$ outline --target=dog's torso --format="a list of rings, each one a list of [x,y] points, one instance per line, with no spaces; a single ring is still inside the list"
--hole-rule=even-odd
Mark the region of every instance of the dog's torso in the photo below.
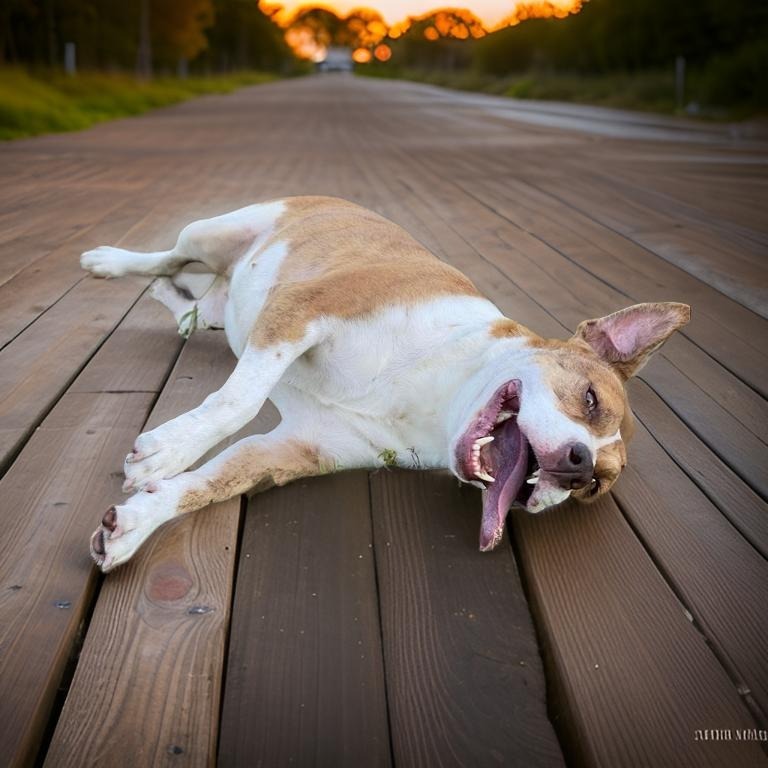
[[[282,203],[250,207],[245,214],[263,224],[263,214],[275,217],[267,232],[258,231],[228,269],[229,293],[224,324],[230,344],[238,357],[249,342],[260,346],[300,337],[310,324],[323,327],[320,341],[291,364],[269,396],[284,415],[292,412],[287,402],[298,393],[365,435],[373,458],[385,454],[387,463],[431,467],[448,465],[448,450],[442,418],[458,386],[477,371],[492,340],[487,331],[489,323],[503,317],[499,310],[480,294],[466,277],[434,256],[400,227],[360,206],[332,198],[294,198]]]
[[[545,339],[505,316],[462,273],[441,261],[397,225],[360,206],[336,198],[300,197],[255,205],[186,226],[171,251],[144,253],[105,246],[83,254],[81,264],[98,276],[115,277],[132,272],[157,276],[152,294],[172,311],[184,336],[199,327],[223,327],[239,362],[225,384],[196,408],[138,437],[126,460],[124,489],[139,491],[126,505],[110,509],[92,539],[92,554],[105,571],[126,560],[156,527],[169,518],[248,490],[346,468],[389,466],[450,469],[459,479],[484,488],[480,549],[492,549],[500,541],[507,512],[514,503],[535,514],[570,497],[593,498],[609,489],[624,465],[631,420],[623,384],[674,331],[689,321],[689,307],[673,303],[637,305],[581,324],[569,340]],[[212,447],[254,419],[268,396],[276,405],[283,421],[270,433],[242,439],[198,470],[184,471]]]

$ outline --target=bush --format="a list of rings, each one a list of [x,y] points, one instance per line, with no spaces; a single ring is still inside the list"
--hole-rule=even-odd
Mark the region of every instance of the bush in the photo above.
[[[708,105],[731,107],[737,105],[765,109],[768,105],[768,40],[759,40],[746,44],[732,54],[715,57],[705,69],[701,85],[701,101]]]

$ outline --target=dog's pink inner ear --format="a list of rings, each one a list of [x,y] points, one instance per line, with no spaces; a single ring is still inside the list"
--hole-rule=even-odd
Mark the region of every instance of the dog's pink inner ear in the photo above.
[[[585,321],[579,325],[574,338],[586,341],[601,358],[612,365],[623,379],[627,379],[639,371],[654,351],[660,347],[673,332],[687,323],[690,318],[690,309],[688,305],[670,302],[641,304],[632,306],[602,318]]]

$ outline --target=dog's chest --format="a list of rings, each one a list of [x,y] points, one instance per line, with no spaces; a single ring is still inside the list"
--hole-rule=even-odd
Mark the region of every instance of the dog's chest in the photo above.
[[[393,307],[369,317],[356,320],[331,321],[331,331],[325,340],[300,357],[286,372],[282,380],[323,403],[337,408],[341,416],[372,418],[402,433],[403,439],[413,441],[414,433],[442,431],[446,410],[450,405],[456,390],[477,369],[488,341],[485,332],[477,333],[478,321],[486,322],[482,315],[499,312],[488,302],[479,303],[474,299],[455,298],[432,303],[421,307],[403,308]]]

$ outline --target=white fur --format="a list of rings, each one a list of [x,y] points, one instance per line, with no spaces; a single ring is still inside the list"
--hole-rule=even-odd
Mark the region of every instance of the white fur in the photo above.
[[[571,441],[588,444],[594,457],[602,442],[581,425],[566,419],[559,410],[524,338],[496,339],[489,334],[489,324],[504,316],[489,300],[470,296],[435,297],[416,305],[389,307],[355,320],[321,316],[312,322],[299,342],[282,342],[261,350],[250,344],[249,337],[289,250],[286,242],[270,240],[286,204],[279,202],[247,207],[221,217],[193,223],[184,229],[172,251],[144,254],[104,247],[83,254],[82,265],[98,276],[116,276],[133,272],[172,276],[191,261],[202,265],[202,277],[174,277],[174,282],[192,292],[195,298],[181,297],[167,278],[154,287],[155,296],[170,308],[177,320],[196,303],[204,310],[202,326],[224,325],[228,340],[239,361],[229,380],[198,407],[138,437],[125,465],[125,489],[140,491],[117,509],[117,527],[111,531],[101,528],[107,553],[95,556],[104,571],[126,560],[156,527],[175,515],[179,498],[226,471],[225,463],[252,445],[243,440],[195,472],[183,472],[205,452],[252,420],[270,396],[282,414],[283,422],[273,434],[249,440],[297,440],[318,447],[336,468],[370,467],[393,463],[405,467],[447,467],[455,470],[454,445],[469,421],[502,383],[516,377],[523,383],[519,424],[537,451],[550,451]],[[535,490],[529,508],[534,512],[565,499],[570,493],[541,482]],[[209,306],[203,304],[206,292],[215,289]],[[207,280],[218,273],[220,285]]]

